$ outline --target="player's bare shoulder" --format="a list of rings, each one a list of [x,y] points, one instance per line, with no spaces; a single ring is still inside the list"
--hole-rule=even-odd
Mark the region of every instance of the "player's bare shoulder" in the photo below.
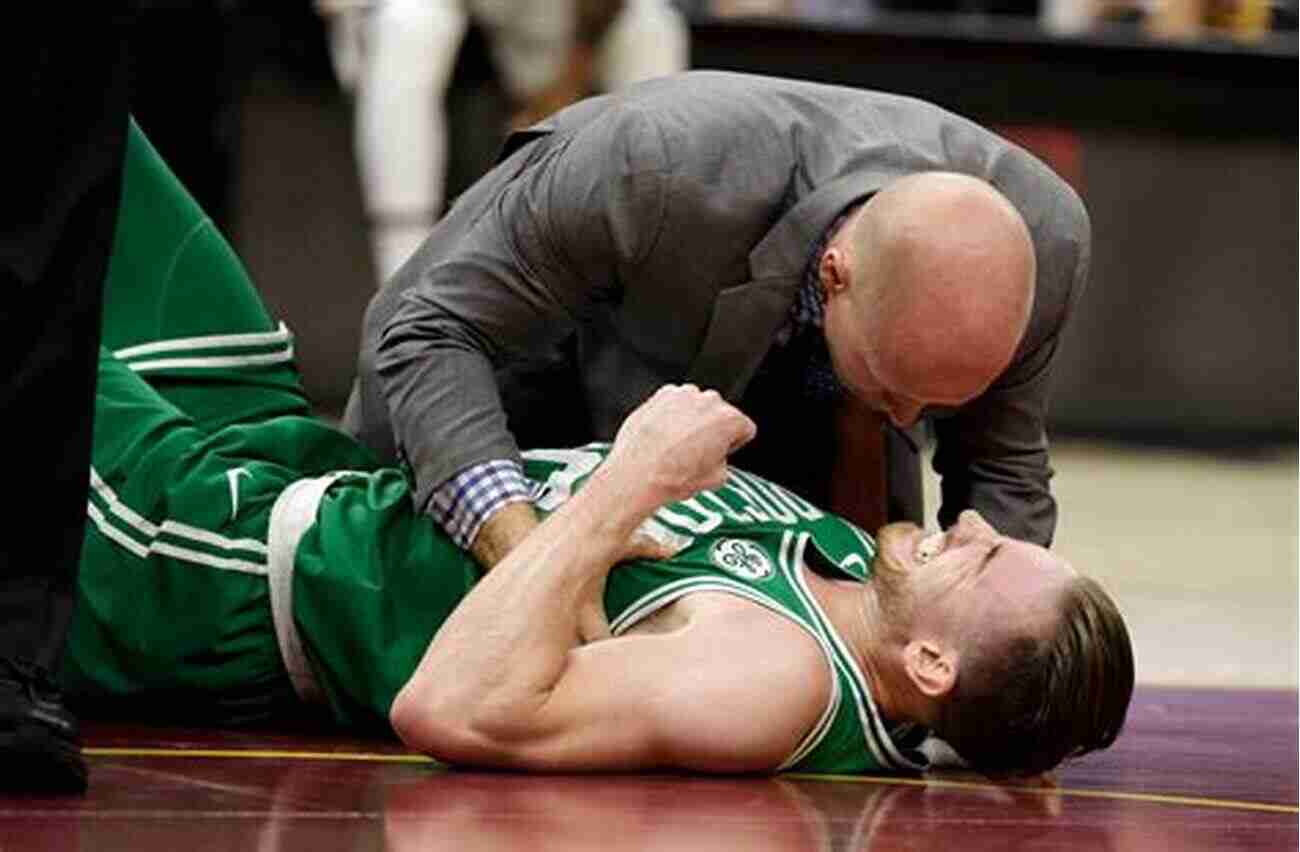
[[[769,687],[795,686],[803,693],[816,695],[818,713],[824,708],[831,691],[832,670],[818,640],[807,630],[786,616],[766,607],[733,595],[704,592],[687,596],[679,603],[691,609],[692,619],[707,636],[716,651],[736,663],[732,668],[745,670],[741,676]]]

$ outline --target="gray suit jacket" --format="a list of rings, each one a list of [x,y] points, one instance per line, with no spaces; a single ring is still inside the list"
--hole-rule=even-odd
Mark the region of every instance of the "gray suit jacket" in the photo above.
[[[509,363],[543,356],[576,335],[582,393],[589,405],[591,437],[611,438],[624,416],[663,382],[691,381],[738,400],[788,314],[815,240],[843,209],[899,177],[924,170],[950,170],[984,178],[1014,202],[1032,231],[1039,275],[1033,317],[1012,364],[982,397],[934,419],[946,522],[964,507],[975,507],[1006,533],[1048,542],[1055,524],[1044,424],[1050,368],[1061,333],[1087,278],[1090,232],[1086,212],[1076,194],[1039,160],[970,121],[918,100],[855,89],[703,70],[665,78],[576,104],[511,140],[501,163],[461,197],[421,247],[375,297],[366,316],[358,379],[344,425],[383,455],[403,458],[413,468],[421,507],[437,485],[471,463],[518,456],[502,405],[496,370]]]

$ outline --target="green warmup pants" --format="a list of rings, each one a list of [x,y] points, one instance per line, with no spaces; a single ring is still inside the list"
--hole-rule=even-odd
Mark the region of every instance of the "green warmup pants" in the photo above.
[[[318,701],[342,723],[383,728],[392,699],[420,659],[434,632],[478,577],[474,563],[412,508],[408,482],[399,471],[378,468],[369,453],[345,435],[312,418],[295,369],[290,331],[273,322],[231,249],[133,124],[129,134],[123,201],[107,288],[88,511],[78,605],[61,680],[86,713],[113,712],[193,724],[231,724],[262,720]]]

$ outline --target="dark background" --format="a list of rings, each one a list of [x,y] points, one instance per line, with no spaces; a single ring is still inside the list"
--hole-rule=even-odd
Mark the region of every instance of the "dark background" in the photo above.
[[[1053,434],[1241,450],[1295,443],[1297,428],[1297,50],[1294,30],[1246,44],[1222,36],[1182,43],[1156,41],[1122,21],[1082,36],[1062,37],[1044,32],[1032,17],[983,13],[997,4],[955,4],[924,14],[839,15],[823,19],[720,19],[683,2],[692,19],[692,64],[871,87],[924,97],[1000,130],[1037,152],[1077,187],[1091,212],[1094,232],[1092,282],[1061,351],[1050,428]],[[294,329],[307,389],[325,415],[340,412],[350,384],[359,326],[373,281],[352,145],[351,104],[333,79],[321,20],[307,2],[258,6],[215,2],[158,4],[143,11],[137,26],[135,111],[144,129],[233,240],[272,309]],[[470,32],[449,101],[452,125],[449,195],[454,195],[492,161],[508,111],[478,33]]]

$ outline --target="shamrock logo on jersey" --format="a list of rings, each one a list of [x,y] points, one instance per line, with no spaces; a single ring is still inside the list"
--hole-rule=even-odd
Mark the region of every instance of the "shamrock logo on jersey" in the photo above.
[[[762,548],[750,541],[727,538],[715,542],[710,551],[710,558],[715,566],[736,576],[750,580],[760,580],[771,576],[774,571],[772,562]]]

